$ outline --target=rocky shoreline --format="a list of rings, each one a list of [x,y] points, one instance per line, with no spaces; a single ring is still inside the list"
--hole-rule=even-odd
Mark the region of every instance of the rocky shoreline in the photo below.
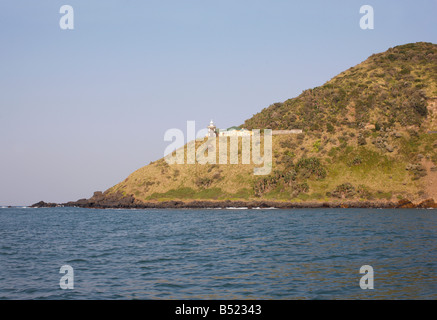
[[[33,208],[62,207],[79,207],[84,208],[107,209],[167,209],[171,208],[178,209],[186,208],[193,209],[218,208],[246,208],[250,209],[257,208],[272,208],[285,209],[308,208],[420,208],[424,209],[431,208],[437,208],[437,204],[432,198],[415,203],[406,199],[399,200],[398,202],[384,201],[353,201],[353,200],[322,202],[313,201],[303,202],[259,201],[233,201],[229,200],[221,201],[196,200],[188,201],[182,201],[176,200],[157,202],[142,202],[137,200],[131,195],[125,196],[119,193],[108,194],[96,191],[91,199],[81,199],[77,201],[60,204],[41,201],[32,205]]]

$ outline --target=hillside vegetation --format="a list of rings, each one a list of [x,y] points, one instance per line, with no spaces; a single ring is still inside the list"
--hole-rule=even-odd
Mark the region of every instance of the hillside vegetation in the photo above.
[[[250,129],[303,129],[303,134],[273,136],[273,162],[271,175],[265,176],[254,176],[253,169],[257,165],[227,164],[180,164],[170,165],[161,159],[135,171],[127,179],[106,191],[102,196],[108,196],[115,193],[133,197],[139,202],[179,200],[264,200],[293,202],[354,200],[359,201],[397,201],[403,199],[417,201],[428,198],[437,198],[437,45],[429,43],[412,43],[391,48],[383,53],[374,54],[365,61],[345,71],[319,87],[306,90],[298,97],[279,103],[275,103],[250,118],[241,126]],[[197,141],[197,147],[203,142]]]
[[[421,126],[428,114],[427,105],[427,98],[437,97],[437,53],[435,44],[425,43],[415,43],[392,48],[383,53],[375,54],[360,64],[347,70],[329,81],[322,86],[306,90],[299,96],[281,103],[276,103],[258,113],[244,123],[245,128],[266,128],[285,129],[300,128],[306,131],[331,132],[340,126],[345,125],[357,129],[363,128],[368,123],[390,128],[398,124],[402,126],[413,125]]]

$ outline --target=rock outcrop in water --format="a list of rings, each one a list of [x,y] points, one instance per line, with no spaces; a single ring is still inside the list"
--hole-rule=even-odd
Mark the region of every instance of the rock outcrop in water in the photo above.
[[[96,191],[93,196],[89,199],[82,199],[75,202],[69,202],[64,204],[64,206],[74,206],[92,208],[131,208],[135,207],[140,204],[133,196],[129,195],[124,195],[120,192],[114,193],[103,193],[100,191]]]
[[[32,205],[31,206],[31,207],[36,208],[44,208],[55,207],[59,206],[58,204],[54,203],[47,203],[43,201],[41,201]]]

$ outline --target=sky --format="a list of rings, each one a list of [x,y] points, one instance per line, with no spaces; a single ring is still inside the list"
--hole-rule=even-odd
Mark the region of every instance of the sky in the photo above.
[[[132,172],[164,156],[164,151],[171,142],[164,141],[164,133],[173,127],[185,131],[187,121],[196,121],[196,131],[206,127],[212,118],[220,129],[238,125],[270,104],[298,96],[304,90],[321,85],[339,73],[365,60],[371,55],[401,44],[422,41],[437,43],[437,0],[402,1],[398,0],[360,1],[314,0],[302,1],[280,0],[156,0],[65,0],[61,1],[1,0],[0,5],[0,205],[30,205],[41,200],[60,203],[91,197],[94,191],[103,191],[123,180]],[[360,7],[364,5],[372,5],[374,12],[374,29],[360,29]],[[74,11],[74,29],[62,30],[59,23],[64,14],[59,12],[62,5],[70,5]]]

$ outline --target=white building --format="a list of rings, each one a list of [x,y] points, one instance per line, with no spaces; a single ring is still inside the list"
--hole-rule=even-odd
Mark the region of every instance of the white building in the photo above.
[[[219,136],[242,136],[250,136],[252,135],[252,131],[248,130],[243,128],[244,129],[234,128],[236,127],[225,130],[219,130]]]
[[[246,129],[242,129],[238,127],[233,127],[226,129],[217,129],[215,125],[211,119],[209,126],[207,126],[208,132],[206,136],[207,137],[228,136],[250,136],[252,135],[252,131]]]
[[[243,137],[244,136],[252,136],[253,132],[244,128],[234,127],[236,126],[226,129],[217,129],[213,122],[213,120],[211,120],[211,121],[208,127],[207,126],[208,132],[206,136],[207,137],[211,137],[224,136],[228,137],[233,136]],[[289,130],[272,130],[272,135],[278,135],[299,134],[303,132],[303,130],[301,129],[293,129]]]

